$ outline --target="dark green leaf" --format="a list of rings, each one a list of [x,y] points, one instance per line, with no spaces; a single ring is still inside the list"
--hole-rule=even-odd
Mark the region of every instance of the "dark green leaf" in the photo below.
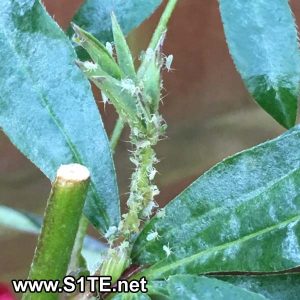
[[[220,277],[220,279],[227,281],[235,285],[263,295],[268,298],[274,300],[298,300],[300,293],[300,273],[296,274],[271,275],[265,276],[232,276]]]
[[[263,272],[284,270],[300,265],[300,247],[299,243],[300,229],[300,132],[299,128],[295,128],[292,132],[226,159],[204,174],[182,193],[167,205],[164,218],[155,217],[147,224],[135,243],[133,251],[134,262],[138,264],[151,264],[150,268],[146,269],[143,273],[147,278],[163,278],[171,274],[186,273],[194,274],[223,271],[259,271]],[[160,238],[147,241],[148,233],[157,231]],[[172,253],[167,258],[166,254],[167,247],[171,248]]]
[[[111,13],[114,12],[125,35],[126,35],[133,29],[139,25],[152,14],[162,1],[160,0],[150,0],[146,1],[134,0],[86,0],[74,17],[73,21],[81,27],[92,34],[98,39],[103,42],[112,41],[113,39],[111,20]]]
[[[276,300],[298,300],[300,292],[300,277],[298,272],[293,274],[272,275],[248,276],[217,276],[216,278],[220,280],[226,281],[234,285],[245,289],[262,295],[269,299]],[[169,288],[168,281],[162,280],[160,281],[149,281],[147,285],[148,290],[148,294],[155,299],[167,300],[171,299],[168,289]],[[183,275],[179,277],[191,277],[196,278],[193,276],[187,276]],[[173,280],[174,276],[171,276],[171,280]],[[198,279],[194,279],[195,281]],[[218,283],[221,281],[217,281]]]
[[[105,232],[110,225],[117,225],[120,217],[118,192],[116,182],[115,173],[108,142],[89,84],[81,72],[75,65],[75,54],[69,41],[37,0],[2,0],[0,6],[0,56],[2,63],[0,67],[0,126],[17,147],[53,181],[58,166],[72,162],[77,162],[87,166],[91,173],[91,184],[85,209],[85,213],[91,222],[98,228]]]
[[[153,281],[148,281],[147,286],[149,296],[156,300],[170,300],[170,296],[167,287],[168,289],[168,285],[166,280],[157,280]]]
[[[194,276],[188,275],[178,275],[176,276],[172,276],[166,281],[164,281],[165,288],[163,291],[161,286],[159,286],[160,290],[163,292],[168,299],[177,299],[210,300],[219,300],[223,299],[238,300],[242,299],[245,300],[262,300],[267,298],[259,294],[250,291],[244,288],[238,287],[220,280],[215,279],[211,278]],[[150,282],[150,285],[154,283],[156,286],[155,282]],[[154,292],[153,295],[159,295]]]
[[[269,0],[255,1],[235,0],[219,0],[220,4],[220,9],[228,46],[236,66],[249,90],[256,102],[276,120],[282,125],[287,128],[292,127],[295,123],[297,112],[297,101],[299,94],[300,72],[300,55],[298,46],[296,25],[287,0],[273,0],[271,3]]]

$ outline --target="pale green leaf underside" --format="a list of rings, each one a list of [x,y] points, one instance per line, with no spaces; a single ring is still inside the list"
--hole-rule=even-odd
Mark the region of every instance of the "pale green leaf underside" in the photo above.
[[[297,31],[295,22],[289,5],[288,0],[274,0],[270,2],[269,0],[256,1],[234,0],[219,0],[222,20],[229,49],[236,66],[253,98],[259,105],[284,127],[289,128],[295,124],[297,112],[297,103],[299,95],[300,71],[300,55],[297,38]]]
[[[190,274],[203,274],[211,272],[241,271],[266,272],[283,270],[300,265],[300,246],[299,242],[300,230],[300,131],[297,127],[290,133],[240,153],[223,161],[204,174],[182,193],[167,205],[165,218],[154,218],[147,224],[135,243],[133,251],[134,262],[151,266],[142,273],[149,278],[163,278],[169,275],[181,273]],[[151,241],[147,241],[147,235],[153,231],[157,231],[160,237]],[[163,249],[164,244],[173,250],[168,259]]]
[[[85,208],[85,213],[91,222],[99,229],[105,232],[109,226],[118,224],[120,216],[119,207],[119,200],[114,168],[106,134],[88,82],[75,64],[75,54],[68,39],[46,12],[38,0],[19,1],[15,0],[3,0],[0,4],[0,56],[1,60],[0,73],[0,126],[17,148],[31,160],[48,177],[53,180],[59,165],[75,162],[85,165],[91,171],[91,183]]]
[[[15,230],[22,231],[30,233],[37,234],[40,232],[40,224],[39,220],[32,215],[21,211],[16,210],[6,206],[0,205],[0,227],[10,228]]]

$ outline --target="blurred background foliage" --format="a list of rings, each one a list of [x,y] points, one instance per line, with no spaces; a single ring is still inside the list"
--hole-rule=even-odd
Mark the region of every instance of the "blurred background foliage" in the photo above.
[[[174,54],[173,71],[164,73],[165,97],[163,101],[162,113],[168,124],[167,138],[157,146],[158,157],[162,160],[158,166],[159,172],[157,179],[161,192],[157,201],[163,206],[179,192],[206,170],[225,157],[279,135],[285,130],[252,101],[235,69],[227,48],[219,13],[217,0],[180,0],[171,20],[164,48],[164,54]],[[48,179],[14,148],[5,135],[0,131],[0,203],[14,207],[41,214],[44,209],[50,188]],[[36,242],[36,237],[0,229],[0,281],[26,277]],[[132,167],[128,159],[128,131],[125,130],[115,155],[115,160],[120,190],[124,202],[127,195],[130,174]],[[70,21],[83,0],[43,0],[47,10],[64,29],[68,28]],[[135,55],[136,62],[138,62],[138,53],[147,47],[149,39],[162,11],[161,6],[152,17],[131,33],[128,38]],[[97,101],[106,128],[109,134],[114,126],[116,115],[112,107],[102,105],[99,93],[95,91]],[[292,0],[291,5],[299,25],[300,22],[300,1]],[[91,233],[97,235],[91,228]]]

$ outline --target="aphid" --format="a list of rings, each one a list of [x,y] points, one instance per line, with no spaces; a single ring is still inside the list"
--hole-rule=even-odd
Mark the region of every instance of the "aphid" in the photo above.
[[[166,208],[161,208],[163,209],[158,210],[156,214],[157,217],[160,218],[164,218],[166,214],[165,209]]]
[[[159,115],[153,115],[151,118],[151,122],[155,125],[153,126],[160,127],[162,122],[163,122],[163,118]]]
[[[129,158],[132,163],[136,166],[140,165],[139,164],[139,162],[135,157],[131,157]]]
[[[157,172],[158,171],[154,168],[152,168],[149,173],[148,175],[150,180],[152,181],[154,178]]]
[[[172,54],[168,55],[165,59],[165,70],[166,68],[169,73],[172,69],[171,68],[171,67],[173,60],[174,56]]]
[[[152,201],[150,202],[149,202],[147,206],[144,209],[142,213],[142,216],[147,218],[152,214],[152,210],[157,207],[159,206],[153,201]]]
[[[151,145],[150,141],[146,140],[142,140],[144,141],[138,141],[136,144],[137,148],[145,148]]]
[[[171,248],[169,246],[169,242],[168,245],[164,245],[163,247],[163,251],[165,252],[167,257],[168,257],[173,253]]]
[[[76,35],[75,33],[72,37],[72,40],[73,42],[78,44],[80,45],[85,42],[85,40],[83,36],[76,33]]]
[[[98,69],[97,68],[97,64],[94,63],[89,61],[84,61],[86,62],[83,62],[84,67],[89,71],[94,70]]]
[[[108,239],[112,236],[117,232],[117,227],[115,226],[110,226],[104,236]]]
[[[102,100],[104,104],[108,103],[109,102],[109,98],[105,95],[106,94],[101,91]]]
[[[137,95],[141,92],[139,87],[135,85],[133,81],[130,79],[124,79],[122,80],[121,81],[120,86],[122,87],[122,91],[124,90],[128,91],[131,95],[132,96]]]
[[[157,186],[156,185],[152,185],[151,187],[152,191],[152,196],[154,197],[160,194],[160,192]]]
[[[110,42],[106,42],[106,45],[105,46],[107,50],[110,54],[112,57],[113,53],[113,47],[111,43]]]
[[[158,239],[160,237],[157,231],[150,231],[146,238],[147,241],[150,241]]]
[[[120,244],[119,248],[121,251],[126,250],[129,246],[129,242],[128,241],[124,241]]]
[[[138,136],[139,134],[139,129],[136,127],[135,126],[132,130],[132,132],[134,136]]]

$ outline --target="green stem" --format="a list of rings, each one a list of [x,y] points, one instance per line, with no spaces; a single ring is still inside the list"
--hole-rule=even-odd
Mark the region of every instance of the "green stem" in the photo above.
[[[136,168],[133,174],[132,173],[130,192],[129,198],[127,202],[128,208],[128,213],[124,215],[123,214],[124,218],[122,224],[122,230],[121,234],[128,238],[133,234],[138,232],[140,227],[140,223],[142,219],[146,218],[147,219],[151,213],[153,206],[149,204],[154,204],[155,191],[157,191],[157,187],[153,183],[153,178],[150,179],[149,173],[154,169],[154,164],[156,160],[155,152],[152,147],[155,145],[150,145],[143,148],[136,148],[133,152],[133,158],[136,162]],[[144,210],[150,205],[151,209],[149,214],[145,213]]]
[[[153,35],[148,48],[152,48],[152,49],[156,48],[156,46],[160,39],[162,34],[166,31],[168,22],[173,12],[178,1],[179,0],[169,0],[166,6],[158,24]]]
[[[86,233],[89,223],[88,219],[83,215],[82,216],[79,225],[79,227],[76,235],[75,242],[73,248],[71,257],[67,273],[69,274],[73,272],[75,272],[80,269],[83,265],[82,261],[83,259],[81,252],[82,252],[84,238],[86,234]]]
[[[117,146],[119,140],[122,133],[124,127],[124,123],[122,119],[120,118],[119,118],[116,123],[111,137],[110,143],[112,154],[114,154],[116,146]]]
[[[159,41],[164,31],[166,31],[168,22],[175,8],[178,1],[179,0],[169,0],[166,6],[158,24],[152,37],[148,48],[150,48],[154,49]],[[116,123],[112,134],[110,143],[113,155],[118,142],[120,137],[122,133],[124,126],[124,122],[119,118]]]
[[[82,212],[89,183],[89,171],[85,167],[78,164],[62,165],[57,172],[57,175],[50,194],[48,201],[41,233],[39,237],[37,247],[34,256],[28,279],[31,280],[62,280],[66,274],[78,228],[80,219]],[[42,292],[43,293],[27,293],[23,296],[23,300],[54,300],[58,299],[58,294]]]

